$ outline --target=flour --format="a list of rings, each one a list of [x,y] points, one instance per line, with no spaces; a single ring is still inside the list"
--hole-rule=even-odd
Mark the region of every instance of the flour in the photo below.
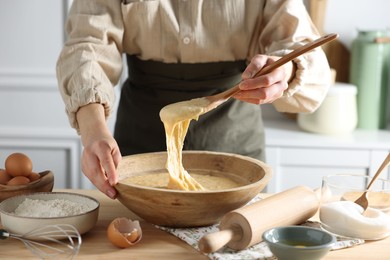
[[[31,217],[62,217],[76,215],[84,213],[92,209],[89,206],[63,199],[42,200],[38,199],[31,199],[27,198],[15,209],[14,214],[18,216]]]
[[[390,215],[387,214],[377,209],[369,207],[363,216],[363,208],[352,201],[336,201],[334,202],[327,203],[320,207],[320,219],[325,228],[331,232],[341,235],[349,237],[373,240],[382,239],[390,235]]]

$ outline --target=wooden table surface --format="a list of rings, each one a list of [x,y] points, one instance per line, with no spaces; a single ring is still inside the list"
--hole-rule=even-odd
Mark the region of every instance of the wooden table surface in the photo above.
[[[95,198],[101,203],[97,225],[90,231],[82,236],[82,243],[80,251],[76,259],[116,259],[208,259],[208,257],[202,254],[178,238],[158,229],[151,224],[141,221],[141,225],[143,232],[143,238],[141,242],[135,246],[125,249],[119,249],[111,244],[106,235],[106,230],[110,222],[117,217],[127,217],[133,219],[138,219],[136,216],[116,200],[111,200],[97,190],[55,190],[84,194]],[[390,237],[383,240],[371,242],[367,242],[363,245],[336,251],[331,251],[324,259],[328,260],[338,259],[342,260],[351,259],[368,259],[372,260],[379,259],[390,259]],[[36,259],[24,245],[19,241],[10,238],[5,240],[0,240],[0,259]]]

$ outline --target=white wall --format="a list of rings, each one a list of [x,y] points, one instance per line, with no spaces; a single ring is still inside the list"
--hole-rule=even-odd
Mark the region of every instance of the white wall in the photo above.
[[[325,32],[330,33],[339,33],[340,37],[339,39],[349,48],[350,48],[352,40],[357,36],[358,30],[389,30],[390,33],[390,0],[327,0],[327,7],[324,28]]]
[[[4,169],[4,160],[11,152],[23,152],[30,156],[33,161],[34,171],[53,170],[55,177],[55,188],[88,186],[88,182],[80,173],[80,158],[81,146],[77,135],[74,130],[70,129],[61,98],[58,91],[55,73],[55,63],[64,41],[63,21],[67,11],[67,2],[58,0],[14,0],[10,1],[0,1],[0,103],[0,167]]]

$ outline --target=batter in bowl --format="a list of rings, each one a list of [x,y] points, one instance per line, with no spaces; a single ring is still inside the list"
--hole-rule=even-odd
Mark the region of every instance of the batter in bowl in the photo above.
[[[249,183],[245,181],[227,177],[220,175],[223,173],[215,173],[198,170],[194,172],[191,172],[190,176],[192,180],[197,182],[206,190],[210,191],[225,190],[240,187]],[[131,184],[135,184],[141,186],[151,187],[156,188],[167,188],[167,178],[170,174],[166,172],[157,172],[143,175],[139,175],[131,176],[123,180],[123,183]]]

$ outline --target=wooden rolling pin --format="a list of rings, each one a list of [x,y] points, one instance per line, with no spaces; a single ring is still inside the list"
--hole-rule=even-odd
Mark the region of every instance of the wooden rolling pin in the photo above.
[[[320,203],[319,199],[315,192],[307,187],[303,186],[298,186],[276,194],[249,205],[227,213],[221,220],[218,232],[206,235],[201,238],[198,244],[200,251],[204,253],[214,252],[226,245],[232,249],[237,250],[241,250],[253,245],[262,241],[262,234],[268,229],[279,226],[301,224],[314,215],[318,210]]]

